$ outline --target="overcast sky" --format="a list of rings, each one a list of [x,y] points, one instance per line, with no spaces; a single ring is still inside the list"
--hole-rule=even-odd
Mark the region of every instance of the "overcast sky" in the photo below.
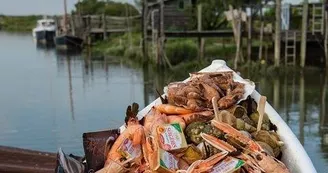
[[[63,13],[64,9],[63,4],[63,0],[0,0],[0,14],[12,15],[16,15],[37,14],[59,14]],[[68,11],[70,11],[74,8],[74,4],[79,1],[77,0],[67,0]],[[123,2],[128,2],[132,3],[135,1],[133,0],[116,0],[114,1]]]
[[[13,15],[18,15],[37,14],[62,14],[63,12],[63,0],[0,0],[0,14]],[[79,0],[67,0],[67,3],[69,11],[70,11],[74,8],[74,4]],[[302,1],[303,0],[283,0],[287,2],[298,3]],[[135,1],[133,0],[117,0],[115,1],[132,3]],[[315,1],[319,1],[317,0],[310,0],[310,2]]]

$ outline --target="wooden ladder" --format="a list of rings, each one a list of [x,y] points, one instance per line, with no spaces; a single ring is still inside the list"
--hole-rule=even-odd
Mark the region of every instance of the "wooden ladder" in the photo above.
[[[296,31],[290,31],[286,30],[285,33],[285,65],[289,65],[290,64],[295,65],[296,63],[296,40],[297,38]],[[292,57],[293,59],[292,63],[288,62],[289,57]],[[292,51],[289,51],[290,50]],[[290,53],[291,52],[293,53]]]
[[[319,33],[324,34],[324,14],[325,10],[324,8],[324,4],[320,3],[321,4],[314,4],[316,3],[312,4],[312,33],[314,36],[315,32],[321,32]]]

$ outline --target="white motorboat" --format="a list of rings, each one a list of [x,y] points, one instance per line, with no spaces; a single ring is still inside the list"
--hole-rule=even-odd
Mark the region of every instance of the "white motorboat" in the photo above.
[[[37,21],[37,26],[33,29],[32,33],[34,40],[38,43],[49,43],[53,44],[54,42],[54,38],[56,35],[56,29],[57,29],[55,21],[52,19],[42,19]]]

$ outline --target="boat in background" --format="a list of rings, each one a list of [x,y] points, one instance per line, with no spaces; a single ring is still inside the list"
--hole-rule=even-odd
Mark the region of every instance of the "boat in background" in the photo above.
[[[64,34],[55,37],[55,44],[57,49],[64,50],[77,50],[82,49],[83,45],[83,39],[80,38],[72,35]]]
[[[57,49],[64,50],[71,50],[78,49],[76,50],[82,49],[83,43],[83,39],[79,37],[76,36],[70,32],[67,22],[67,5],[66,0],[64,0],[64,10],[65,12],[63,20],[62,28],[57,32],[57,36],[55,38],[55,44]]]
[[[36,27],[32,30],[32,34],[34,39],[37,43],[48,44],[48,43],[53,44],[54,42],[54,38],[56,35],[56,24],[54,20],[53,19],[49,19],[46,18],[39,20],[38,19]]]

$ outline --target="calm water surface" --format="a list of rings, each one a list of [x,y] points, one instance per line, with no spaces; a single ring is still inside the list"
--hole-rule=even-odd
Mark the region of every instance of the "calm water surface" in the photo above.
[[[30,35],[6,33],[0,32],[0,110],[0,145],[5,145],[47,151],[56,152],[59,147],[63,148],[65,152],[83,155],[82,140],[82,132],[93,131],[119,127],[123,123],[126,105],[136,102],[143,107],[156,98],[155,88],[161,88],[170,81],[181,80],[187,76],[177,76],[163,72],[153,71],[148,67],[138,67],[118,61],[112,61],[100,59],[91,60],[78,54],[70,55],[59,53],[50,48],[36,46]],[[318,171],[325,172],[328,165],[328,115],[327,104],[328,76],[318,71],[307,71],[303,74],[288,74],[284,76],[266,76],[249,75],[243,71],[243,76],[251,79],[257,84],[257,88],[262,94],[267,96],[268,100],[288,124],[304,146]]]

